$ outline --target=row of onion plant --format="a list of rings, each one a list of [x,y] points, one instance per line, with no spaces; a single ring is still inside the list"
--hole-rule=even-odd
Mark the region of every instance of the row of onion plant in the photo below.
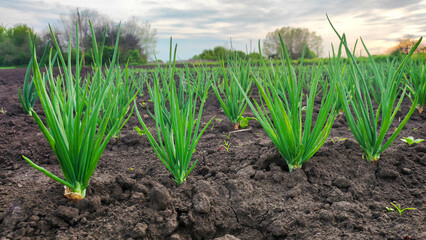
[[[341,41],[337,54],[334,50],[327,67],[322,64],[307,67],[303,65],[303,54],[299,67],[294,67],[281,36],[280,41],[282,49],[281,64],[268,66],[262,56],[260,69],[254,70],[249,62],[238,59],[228,60],[228,66],[222,65],[220,69],[223,79],[221,83],[216,82],[220,74],[216,72],[211,73],[202,66],[193,70],[187,66],[179,71],[180,80],[176,83],[176,46],[173,54],[171,41],[168,67],[163,68],[158,65],[150,80],[143,74],[139,88],[135,82],[135,74],[129,71],[127,64],[123,71],[118,67],[117,58],[118,37],[113,57],[108,68],[103,68],[102,57],[105,35],[102,43],[98,45],[92,29],[94,63],[93,74],[83,79],[81,72],[82,57],[77,49],[74,75],[71,68],[71,55],[65,60],[54,35],[52,34],[56,49],[55,56],[50,48],[47,71],[43,76],[36,57],[35,44],[30,40],[32,57],[27,72],[23,95],[29,96],[32,88],[28,82],[30,69],[33,73],[34,96],[39,96],[46,118],[45,124],[31,106],[35,105],[31,101],[27,111],[32,115],[57,156],[65,180],[23,156],[30,165],[65,186],[65,195],[74,201],[84,198],[91,177],[110,138],[116,136],[135,111],[153,149],[166,168],[172,173],[175,182],[179,185],[183,183],[198,161],[191,160],[198,142],[214,118],[210,119],[200,131],[202,113],[211,86],[229,120],[238,126],[248,105],[255,116],[275,145],[291,171],[298,169],[315,154],[326,141],[339,109],[344,111],[352,132],[366,154],[367,161],[377,161],[381,153],[391,144],[403,127],[424,95],[424,69],[416,66],[409,68],[409,77],[404,77],[408,85],[402,88],[403,70],[408,59],[420,43],[421,39],[414,45],[409,55],[399,64],[395,61],[380,66],[375,63],[363,41],[361,41],[369,57],[369,66],[360,67],[353,53],[349,50],[345,35],[341,36],[332,26]],[[145,83],[154,106],[154,113],[148,112],[155,121],[155,129],[151,131],[137,109],[136,98],[138,91]],[[408,88],[413,104],[406,116],[388,139],[384,140]],[[259,102],[251,98],[253,80],[259,91]],[[54,77],[53,68],[58,58],[61,71],[58,77]],[[76,43],[78,47],[78,26],[76,26]],[[349,57],[345,61],[342,57],[343,51]],[[324,78],[324,68],[328,76]],[[69,42],[68,51],[72,50]],[[314,105],[319,102],[319,109]],[[378,106],[374,106],[372,98]]]

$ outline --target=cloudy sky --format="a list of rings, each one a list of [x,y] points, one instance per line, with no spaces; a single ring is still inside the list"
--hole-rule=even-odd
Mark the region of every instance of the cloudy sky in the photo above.
[[[325,18],[327,12],[338,31],[347,33],[350,43],[361,35],[372,53],[382,53],[395,44],[398,39],[407,33],[416,37],[426,36],[426,0],[387,0],[381,1],[359,0],[315,0],[311,1],[293,0],[288,1],[270,0],[222,0],[200,1],[191,0],[181,1],[159,0],[47,0],[0,0],[0,24],[11,26],[23,22],[38,31],[45,29],[48,23],[57,24],[60,14],[66,14],[77,7],[93,9],[117,21],[124,21],[131,16],[135,16],[142,21],[149,21],[152,27],[157,29],[157,57],[164,60],[168,59],[168,46],[171,35],[178,46],[178,57],[183,60],[189,58],[205,49],[211,49],[216,46],[230,47],[231,37],[233,47],[244,51],[250,48],[250,41],[253,50],[257,50],[257,41],[264,39],[267,33],[284,26],[303,27],[315,32],[324,39],[324,52],[327,56],[330,49],[330,43],[338,44],[337,38]]]

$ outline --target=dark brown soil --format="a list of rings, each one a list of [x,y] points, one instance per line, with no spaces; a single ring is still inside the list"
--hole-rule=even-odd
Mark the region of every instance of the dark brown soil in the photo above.
[[[203,117],[204,123],[215,115],[224,121],[214,121],[214,127],[208,129],[200,141],[194,157],[199,163],[182,186],[176,187],[169,173],[152,150],[147,139],[138,135],[132,129],[139,124],[134,116],[122,131],[121,138],[112,140],[104,153],[92,179],[85,199],[74,204],[63,196],[64,187],[34,169],[22,159],[21,155],[25,155],[40,165],[61,176],[56,158],[33,119],[22,112],[18,97],[18,89],[23,83],[25,69],[0,70],[0,107],[8,112],[0,115],[0,239],[216,239],[426,239],[425,143],[409,146],[398,139],[404,137],[426,138],[425,116],[415,112],[398,138],[382,155],[377,167],[362,159],[362,151],[353,138],[344,117],[340,116],[335,122],[330,137],[349,138],[344,141],[334,143],[329,139],[311,160],[303,165],[302,170],[289,173],[284,162],[259,124],[255,122],[249,123],[252,130],[230,134],[231,145],[228,152],[219,146],[233,128],[221,110],[214,94],[210,96]],[[386,207],[391,207],[392,202],[417,209],[399,213],[386,211]],[[411,102],[405,100],[401,111],[406,112]],[[36,110],[42,112],[38,103]]]

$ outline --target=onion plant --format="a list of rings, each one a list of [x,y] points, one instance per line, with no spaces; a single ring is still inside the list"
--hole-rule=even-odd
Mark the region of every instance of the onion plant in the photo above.
[[[203,99],[204,96],[209,96],[209,91],[212,85],[213,80],[218,78],[217,77],[217,71],[216,71],[212,69],[207,69],[204,65],[200,64],[199,65],[199,66],[195,68],[196,73],[195,74],[190,80],[191,87],[195,88],[196,89],[196,93],[199,99]]]
[[[362,73],[354,56],[349,49],[344,33],[341,37],[327,16],[328,21],[341,41],[350,62],[349,68],[350,74],[346,75],[353,80],[354,86],[350,91],[343,86],[343,82],[340,74],[335,74],[331,77],[337,81],[339,94],[349,126],[356,139],[365,153],[367,161],[377,163],[381,153],[393,142],[408,120],[414,111],[418,101],[418,97],[416,97],[411,108],[405,117],[389,138],[385,141],[386,134],[391,126],[396,114],[400,109],[406,90],[400,88],[402,76],[402,71],[408,59],[420,43],[422,38],[414,45],[409,53],[399,65],[394,60],[390,64],[387,72],[380,71],[368,50],[361,37],[363,46],[369,57],[369,62],[374,74],[375,87],[377,85],[379,104],[377,108],[373,107],[371,92],[365,76]],[[339,54],[333,62],[335,64],[340,62],[341,54]],[[400,99],[397,101],[398,95]]]
[[[102,62],[103,42],[99,49],[91,23],[90,23],[93,45],[93,54],[94,58],[93,73],[86,82],[82,81],[81,70],[82,57],[79,50],[78,26],[76,23],[76,50],[75,75],[73,73],[70,53],[66,62],[61,52],[57,41],[51,29],[50,30],[58,55],[62,72],[54,78],[52,60],[52,49],[49,56],[49,65],[47,69],[47,82],[43,81],[39,65],[37,61],[34,43],[31,42],[33,80],[46,117],[45,123],[34,110],[30,109],[31,113],[53,150],[60,164],[64,179],[60,178],[44,168],[36,164],[27,157],[22,156],[31,166],[45,174],[49,177],[65,186],[65,196],[75,202],[85,197],[86,189],[107,144],[123,121],[127,112],[122,112],[120,118],[109,131],[107,127],[113,111],[119,105],[118,90],[114,88],[113,81],[117,73],[115,64],[117,58],[118,36],[116,42],[113,57],[108,70],[104,73]],[[109,106],[101,112],[101,107],[107,95],[113,95]],[[124,108],[128,108],[134,99],[130,99]],[[71,52],[71,37],[67,52]]]
[[[418,99],[417,104],[416,108],[417,108],[420,114],[422,114],[423,110],[424,103],[426,102],[426,69],[425,65],[421,62],[410,61],[407,67],[408,75],[403,75],[409,91],[409,96],[410,100],[414,103],[416,96]]]
[[[224,112],[228,118],[230,122],[235,124],[235,129],[239,129],[240,121],[246,120],[243,115],[247,106],[247,102],[244,95],[250,95],[252,83],[253,83],[252,78],[250,74],[251,70],[250,61],[244,62],[240,59],[237,59],[232,61],[228,60],[229,66],[225,67],[222,61],[222,66],[223,80],[220,84],[216,82],[212,86],[214,92]],[[228,77],[229,74],[236,77]],[[238,85],[242,87],[241,91]]]
[[[120,121],[120,126],[115,130],[116,132],[112,137],[119,137],[121,130],[131,117],[133,113],[133,107],[124,122],[121,123],[122,119],[121,118],[123,114],[126,115],[130,107],[128,103],[132,101],[137,95],[137,90],[130,76],[128,69],[128,63],[123,70],[120,68],[116,68],[114,75],[115,75],[115,81],[113,81],[114,86],[112,87],[117,91],[112,91],[106,95],[103,103],[101,107],[101,113],[105,112],[109,107],[111,102],[118,99],[118,103],[116,107],[112,109],[111,115],[106,128],[107,131],[111,131],[116,123]],[[99,118],[99,122],[103,120],[102,118]]]
[[[260,98],[260,103],[253,99],[254,104],[250,101],[247,95],[243,90],[244,96],[254,114],[286,162],[290,171],[301,168],[302,164],[310,159],[324,143],[328,136],[337,113],[335,110],[335,104],[337,97],[335,93],[335,85],[333,81],[324,85],[328,87],[322,90],[321,106],[315,121],[314,112],[315,99],[317,96],[318,88],[322,86],[319,82],[327,80],[322,79],[322,65],[320,64],[314,67],[309,75],[311,75],[311,82],[306,96],[303,91],[303,59],[302,59],[299,68],[299,75],[296,74],[291,62],[289,54],[280,35],[280,40],[283,51],[282,58],[284,63],[275,69],[271,64],[271,71],[268,71],[265,61],[261,56],[261,61],[263,65],[264,69],[263,79],[255,77],[255,82],[259,90]],[[306,106],[303,106],[302,101],[306,97]],[[259,52],[262,57],[262,55],[259,43]],[[241,91],[243,89],[240,84]],[[306,112],[302,111],[306,108]]]
[[[214,118],[209,121],[199,133],[203,108],[206,101],[202,100],[199,107],[198,116],[196,116],[197,102],[197,96],[194,89],[190,88],[182,93],[177,91],[174,76],[176,52],[176,46],[174,53],[173,62],[171,57],[172,51],[172,42],[170,42],[170,64],[167,79],[162,78],[161,80],[166,88],[161,90],[167,91],[166,98],[163,98],[160,89],[160,74],[154,74],[154,85],[152,89],[152,100],[154,103],[154,114],[157,136],[156,140],[144,121],[141,117],[136,104],[134,105],[137,116],[144,130],[153,149],[161,161],[172,174],[177,185],[182,184],[188,175],[196,166],[197,160],[190,165],[191,159],[197,144],[203,134]],[[182,107],[179,96],[183,96],[186,106]],[[169,109],[163,110],[164,106],[169,106]]]
[[[176,85],[178,88],[177,93],[178,103],[181,110],[187,109],[190,106],[188,100],[189,99],[188,94],[189,90],[195,90],[190,87],[188,73],[179,69],[180,73],[179,76],[181,77],[177,84],[174,79],[175,73],[174,63],[170,62],[169,67],[165,68],[160,67],[159,62],[154,77],[154,84],[157,79],[160,78],[162,87],[159,88],[159,96],[163,105],[161,109],[163,113],[164,120],[167,127],[170,128],[172,124],[171,116],[171,112],[167,108],[168,99],[170,94],[170,88],[172,84],[175,89]],[[154,86],[147,84],[147,85],[151,100],[152,102],[156,98],[156,94]],[[155,116],[147,109],[150,116],[155,120]]]
[[[375,80],[376,76],[377,73],[381,74],[383,79],[383,76],[386,76],[391,77],[392,75],[388,73],[389,69],[390,66],[394,66],[389,60],[387,57],[386,62],[382,62],[376,63],[376,65],[375,69],[371,68],[374,67],[369,63],[371,62],[361,62],[359,63],[359,67],[363,76],[365,76],[365,79],[367,83],[371,97],[372,97],[376,104],[380,104],[381,99],[380,96],[381,94],[379,82]]]
[[[31,75],[31,72],[33,64],[33,59],[31,58],[27,68],[26,74],[25,76],[23,89],[19,88],[19,99],[23,108],[24,112],[29,115],[31,115],[31,113],[30,109],[34,109],[33,108],[38,97],[37,90],[36,92],[34,82],[29,80]],[[40,61],[40,65],[43,64],[46,54],[48,51],[50,45],[50,41],[48,41],[48,42],[42,56]],[[56,55],[55,55],[52,62],[54,63],[56,59]],[[47,77],[45,74],[43,77],[45,80]],[[33,39],[33,42],[35,42],[35,39]]]
[[[329,56],[328,63],[325,67],[327,78],[334,80],[339,78],[342,82],[341,86],[344,87],[347,92],[352,92],[350,91],[354,88],[354,84],[351,78],[345,77],[348,73],[347,68],[347,63],[346,59],[337,58],[336,56],[341,56],[342,48],[343,46],[341,42],[339,45],[338,51],[336,54],[333,43],[332,45],[331,43],[332,55],[333,56]],[[343,105],[343,101],[339,98],[336,99],[336,104],[335,108],[339,113],[339,115],[342,115],[344,111]],[[337,83],[336,86],[337,88]]]
[[[149,77],[148,72],[147,70],[141,69],[133,70],[129,69],[129,73],[131,81],[135,87],[138,93],[138,97],[142,97],[144,93],[144,86],[147,82]]]

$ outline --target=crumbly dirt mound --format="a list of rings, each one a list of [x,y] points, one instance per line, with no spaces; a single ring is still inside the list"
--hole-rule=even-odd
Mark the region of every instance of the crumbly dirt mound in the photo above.
[[[0,70],[0,107],[8,112],[0,116],[0,239],[219,239],[224,240],[249,239],[426,239],[425,218],[425,174],[425,143],[409,146],[397,139],[383,154],[377,167],[362,160],[362,151],[352,136],[344,117],[338,117],[333,127],[330,137],[349,138],[344,141],[327,141],[309,162],[305,163],[302,169],[290,173],[281,157],[258,123],[250,122],[251,129],[226,136],[233,128],[222,111],[214,95],[210,96],[203,117],[205,123],[216,114],[217,118],[200,141],[193,159],[198,159],[198,164],[185,183],[177,188],[170,174],[158,159],[146,139],[133,131],[133,126],[140,126],[134,116],[123,130],[120,138],[111,140],[102,157],[88,189],[86,198],[74,204],[63,196],[64,188],[27,164],[20,156],[25,155],[40,165],[61,176],[57,159],[32,118],[25,115],[21,109],[17,92],[23,81],[25,69]],[[416,111],[400,135],[425,138],[425,116]],[[403,207],[413,207],[417,210],[404,211],[401,216],[396,212],[388,212],[385,207],[392,207],[390,202],[398,203]],[[228,152],[222,146],[224,139],[231,143]],[[410,104],[407,99],[401,109],[406,112]],[[38,104],[36,110],[42,112]]]

